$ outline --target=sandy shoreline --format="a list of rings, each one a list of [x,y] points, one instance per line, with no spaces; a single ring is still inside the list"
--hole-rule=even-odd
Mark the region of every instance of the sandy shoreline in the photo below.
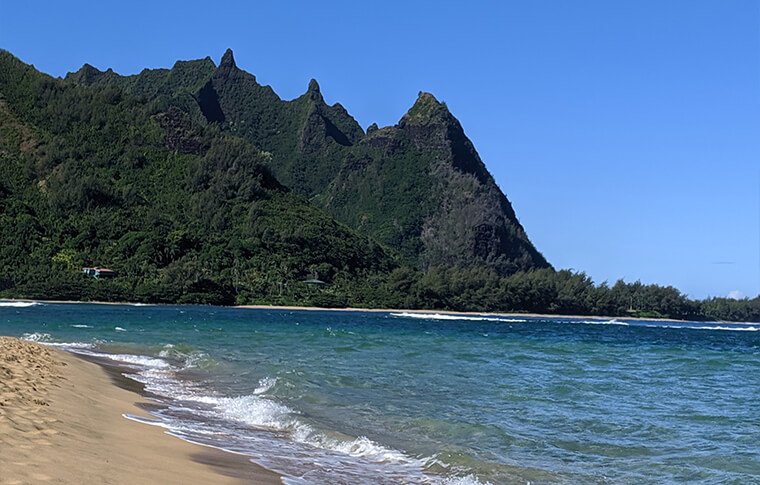
[[[124,414],[151,418],[135,404],[145,401],[137,394],[116,385],[103,367],[57,349],[9,337],[0,337],[0,472],[0,484],[53,483],[215,483],[223,484],[244,483],[281,484],[279,476],[252,463],[245,457],[189,443],[165,433],[163,428],[125,419]]]
[[[298,306],[264,305],[236,305],[228,307],[224,306],[220,308],[253,309],[278,310],[309,311],[368,312],[373,313],[408,313],[433,315],[437,314],[471,316],[488,316],[512,318],[528,317],[543,318],[560,318],[606,320],[623,319],[637,321],[653,321],[682,322],[687,321],[669,318],[647,318],[624,316],[574,315],[530,313],[488,312],[467,312],[443,310],[415,309],[391,309],[347,307],[341,308],[333,308]],[[115,305],[159,306],[164,304],[125,302],[58,300],[0,299],[0,301],[11,302],[38,302],[42,303]],[[737,323],[735,322],[724,322],[720,323]]]

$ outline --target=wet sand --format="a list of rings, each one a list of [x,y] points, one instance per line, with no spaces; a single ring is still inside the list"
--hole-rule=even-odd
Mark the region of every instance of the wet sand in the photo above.
[[[227,484],[238,483],[281,484],[280,476],[252,463],[245,457],[190,443],[165,433],[165,429],[125,418],[124,413],[151,419],[138,405],[147,403],[141,396],[115,384],[118,374],[111,375],[101,366],[56,349],[10,337],[0,337],[0,473],[0,484],[53,483],[107,483],[111,484],[154,483],[204,483]]]

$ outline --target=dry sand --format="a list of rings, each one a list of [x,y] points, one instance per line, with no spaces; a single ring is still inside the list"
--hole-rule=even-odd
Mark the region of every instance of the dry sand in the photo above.
[[[189,443],[165,433],[162,428],[129,420],[123,414],[149,417],[134,404],[142,399],[139,395],[116,386],[103,368],[60,350],[9,337],[0,337],[0,484],[55,483],[149,484],[240,483],[280,484],[282,480],[277,475],[253,464],[244,457]]]

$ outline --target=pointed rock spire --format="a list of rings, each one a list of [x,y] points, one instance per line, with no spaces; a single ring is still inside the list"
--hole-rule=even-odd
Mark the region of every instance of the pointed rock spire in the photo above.
[[[215,81],[222,83],[226,83],[232,74],[238,70],[234,59],[232,50],[228,48],[225,52],[214,74]]]
[[[308,86],[307,94],[311,100],[317,102],[322,101],[323,103],[323,98],[321,94],[319,85],[315,79],[311,79]]]
[[[228,69],[235,68],[236,66],[234,58],[232,49],[228,48],[225,52],[220,62],[219,67],[220,68],[224,67]]]

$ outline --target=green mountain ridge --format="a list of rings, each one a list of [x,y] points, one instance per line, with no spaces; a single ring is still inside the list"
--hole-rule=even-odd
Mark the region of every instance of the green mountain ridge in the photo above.
[[[550,265],[531,243],[507,199],[495,183],[458,121],[431,93],[421,93],[415,104],[396,126],[365,132],[340,104],[326,105],[316,80],[311,80],[305,95],[285,102],[268,86],[258,85],[256,77],[237,68],[231,49],[227,50],[216,68],[210,59],[178,63],[170,70],[144,71],[138,75],[118,79],[106,72],[98,75],[88,66],[66,76],[69,81],[90,84],[116,84],[135,94],[169,96],[173,103],[189,112],[195,112],[187,103],[192,97],[207,123],[219,123],[223,130],[242,137],[272,155],[270,166],[274,175],[286,186],[310,199],[313,205],[326,211],[335,218],[401,252],[411,263],[423,269],[439,266],[483,267],[503,275]]]
[[[397,264],[395,257],[368,237],[359,234],[310,205],[303,198],[285,188],[269,173],[269,156],[242,139],[219,130],[216,125],[204,125],[160,95],[147,99],[112,84],[87,85],[55,79],[40,73],[3,50],[0,54],[0,253],[0,290],[10,287],[12,295],[45,298],[87,298],[174,302],[241,303],[282,296],[282,286],[289,284],[283,301],[303,301],[312,289],[297,282],[318,277],[333,285],[321,298],[347,298],[362,278],[391,271]],[[94,282],[82,278],[82,266],[109,266],[120,275],[115,281]],[[131,89],[145,91],[140,77],[132,79]]]
[[[42,73],[0,49],[0,298],[18,298],[224,304],[243,303],[478,311],[514,311],[584,315],[633,316],[760,321],[760,298],[736,300],[715,297],[701,302],[691,300],[674,288],[623,282],[594,284],[586,274],[552,269],[530,243],[505,196],[500,192],[456,118],[430,93],[421,93],[412,108],[393,126],[363,130],[339,104],[327,106],[315,80],[303,96],[283,102],[270,87],[257,85],[255,77],[236,68],[231,50],[217,67],[210,59],[177,62],[172,69],[147,70],[129,77],[87,66],[61,80]],[[83,275],[82,266],[108,266],[118,274],[114,279],[96,280]]]

